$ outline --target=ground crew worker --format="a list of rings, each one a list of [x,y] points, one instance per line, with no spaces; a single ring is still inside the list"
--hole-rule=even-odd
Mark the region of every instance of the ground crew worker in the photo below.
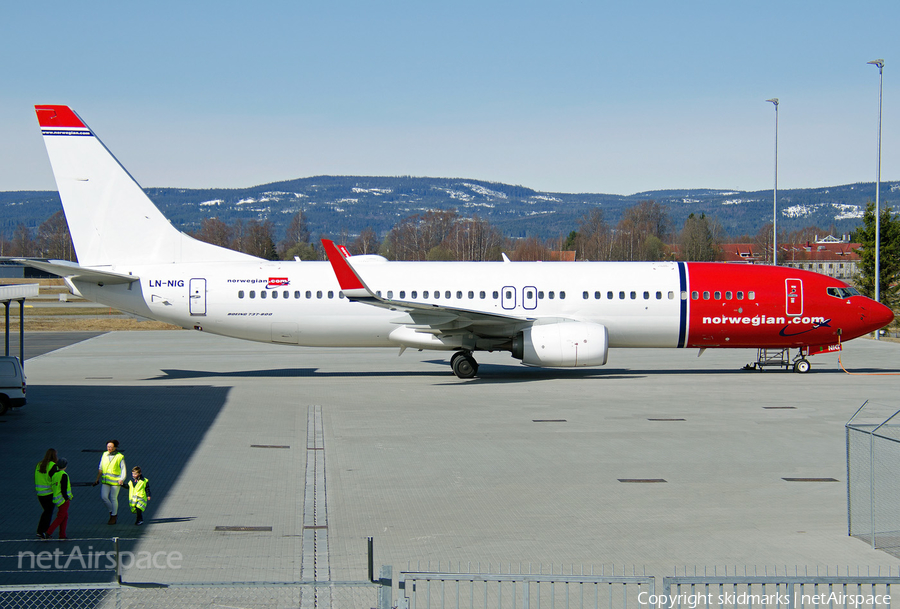
[[[146,508],[148,502],[151,498],[150,493],[149,480],[143,477],[140,466],[135,466],[132,470],[133,480],[128,482],[129,494],[129,502],[131,507],[131,511],[136,514],[135,525],[143,525],[143,512]]]
[[[120,489],[124,485],[127,472],[123,454],[118,452],[119,440],[110,440],[107,444],[107,451],[102,455],[98,469],[98,474],[93,486],[97,485],[102,483],[100,495],[109,512],[108,526],[116,524],[118,507],[118,493]]]
[[[51,521],[54,507],[51,476],[56,472],[57,451],[50,447],[46,452],[44,458],[36,465],[35,472],[35,490],[43,510],[39,522],[36,533],[38,538],[45,539],[49,538],[46,533]]]
[[[69,478],[66,472],[67,464],[67,459],[61,457],[57,465],[58,469],[52,476],[53,500],[58,509],[56,517],[46,532],[46,537],[51,539],[54,530],[59,526],[59,541],[67,540],[66,530],[68,518],[68,512],[71,500],[73,495]]]

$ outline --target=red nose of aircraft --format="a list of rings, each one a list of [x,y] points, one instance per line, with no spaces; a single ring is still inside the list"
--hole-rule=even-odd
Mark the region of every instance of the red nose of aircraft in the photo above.
[[[893,322],[894,318],[894,312],[888,307],[876,301],[871,300],[861,306],[861,315],[865,320],[871,331],[877,330],[886,326]]]

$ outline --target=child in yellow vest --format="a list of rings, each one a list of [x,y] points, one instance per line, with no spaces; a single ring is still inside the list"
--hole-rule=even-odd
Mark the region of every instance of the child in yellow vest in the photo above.
[[[129,494],[129,502],[132,512],[136,514],[136,518],[135,525],[143,525],[143,512],[151,498],[150,493],[149,480],[142,476],[141,467],[135,466],[132,470],[133,479],[128,482]]]

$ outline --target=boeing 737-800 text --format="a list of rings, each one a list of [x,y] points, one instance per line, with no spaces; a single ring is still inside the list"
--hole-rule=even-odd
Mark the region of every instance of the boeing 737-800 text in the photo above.
[[[323,240],[329,262],[269,261],[195,240],[174,228],[122,166],[75,112],[65,106],[39,105],[36,110],[79,262],[27,260],[23,262],[63,277],[72,291],[90,300],[139,315],[185,327],[247,340],[316,347],[395,347],[452,351],[452,371],[462,379],[477,375],[476,351],[507,351],[527,365],[550,367],[600,366],[606,363],[610,347],[732,348],[797,348],[796,371],[809,370],[808,355],[840,349],[840,343],[883,327],[893,319],[892,312],[841,281],[815,273],[783,267],[682,262],[394,262],[378,256],[350,256],[344,248]]]

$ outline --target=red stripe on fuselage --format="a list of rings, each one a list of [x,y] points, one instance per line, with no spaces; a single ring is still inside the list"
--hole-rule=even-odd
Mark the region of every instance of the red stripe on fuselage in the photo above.
[[[806,347],[812,345],[830,345],[842,340],[849,340],[880,328],[893,317],[889,309],[863,296],[840,298],[827,294],[827,287],[848,287],[844,282],[816,273],[789,268],[758,265],[732,265],[717,263],[688,263],[689,332],[687,347]],[[802,282],[802,303],[796,302],[797,281]]]

